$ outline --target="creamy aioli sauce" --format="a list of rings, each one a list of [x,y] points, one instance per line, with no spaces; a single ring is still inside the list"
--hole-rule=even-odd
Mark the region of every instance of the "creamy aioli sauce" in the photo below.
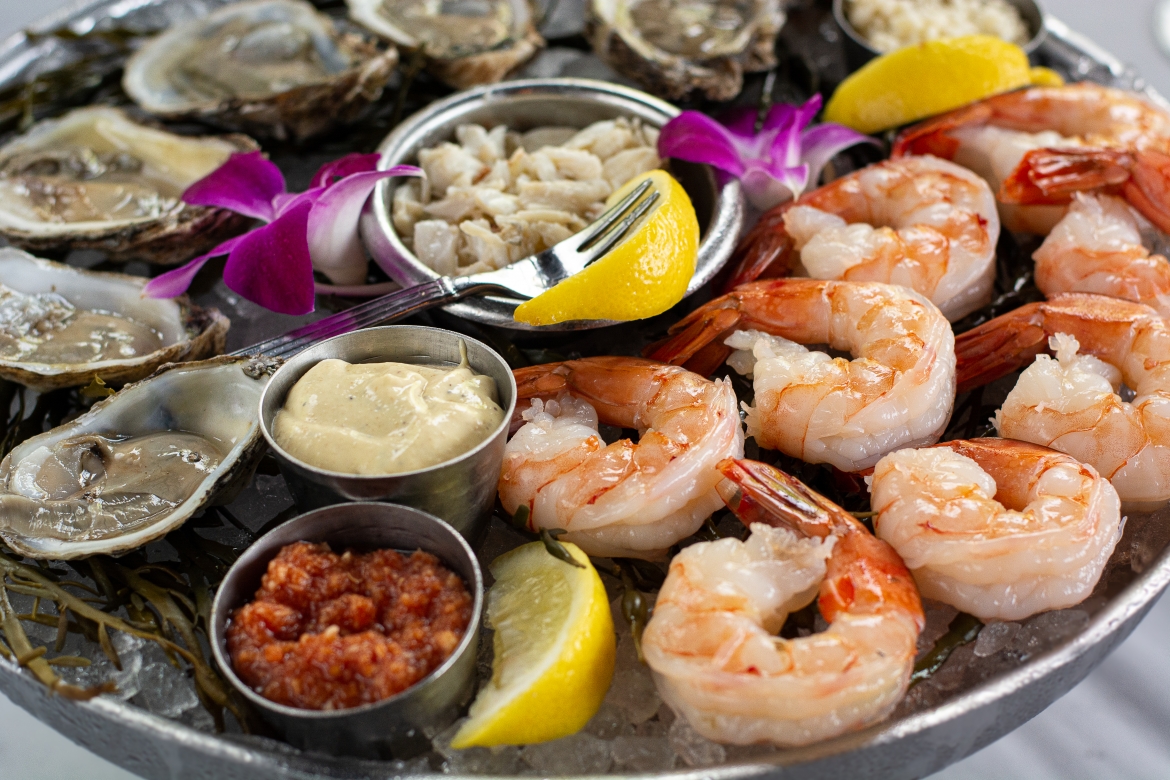
[[[484,441],[501,424],[504,414],[498,403],[494,379],[474,373],[466,364],[454,368],[392,363],[352,364],[329,358],[310,369],[291,389],[285,403],[274,419],[273,434],[276,441],[291,456],[318,468],[341,473],[364,475],[389,475],[429,467],[461,455]]]

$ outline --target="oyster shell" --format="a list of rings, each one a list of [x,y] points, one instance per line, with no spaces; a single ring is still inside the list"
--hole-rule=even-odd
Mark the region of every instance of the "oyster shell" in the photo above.
[[[497,82],[529,60],[545,43],[533,25],[534,11],[528,0],[346,0],[351,18],[374,32],[387,38],[403,48],[422,51],[426,58],[428,70],[456,90]]]
[[[249,369],[250,359],[224,356],[200,362],[170,365],[97,404],[75,420],[17,445],[0,463],[0,536],[13,550],[32,558],[67,559],[128,551],[174,530],[203,506],[229,501],[248,483],[264,447],[258,420],[259,397],[269,377]]]
[[[126,62],[122,88],[146,111],[165,118],[193,118],[262,136],[304,139],[328,130],[336,124],[354,120],[369,103],[378,99],[398,60],[395,48],[384,52],[358,35],[339,33],[332,20],[301,0],[252,0],[227,5],[206,16],[175,26],[149,41]]]
[[[670,100],[681,101],[703,97],[719,101],[732,100],[742,89],[743,73],[766,70],[775,65],[774,42],[786,18],[779,0],[587,0],[586,34],[596,54],[615,70],[644,86],[648,91]]]
[[[141,379],[165,363],[204,358],[222,351],[230,322],[217,309],[204,309],[190,303],[186,296],[171,300],[144,298],[141,291],[147,279],[126,275],[85,271],[38,258],[11,247],[0,248],[0,378],[41,390],[88,384],[96,375],[112,386]]]
[[[244,136],[189,138],[138,124],[114,107],[87,107],[36,124],[26,133],[0,147],[0,234],[13,244],[35,252],[80,249],[102,249],[114,260],[140,259],[167,264],[183,262],[242,230],[248,219],[223,209],[184,204],[180,198],[186,188],[221,165],[233,152],[257,150],[257,143]]]

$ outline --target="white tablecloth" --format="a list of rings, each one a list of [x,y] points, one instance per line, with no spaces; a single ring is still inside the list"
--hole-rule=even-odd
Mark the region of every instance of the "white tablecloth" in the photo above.
[[[932,780],[1164,780],[1170,777],[1170,629],[1170,599],[1163,599],[1128,641],[1076,689],[1020,729],[965,760],[933,776]],[[133,776],[70,742],[0,696],[0,777],[24,780],[133,780]],[[1156,49],[1151,29],[1154,0],[1046,0],[1048,10],[1138,68],[1161,92],[1170,96],[1170,63]],[[63,0],[0,0],[0,38],[67,3]]]

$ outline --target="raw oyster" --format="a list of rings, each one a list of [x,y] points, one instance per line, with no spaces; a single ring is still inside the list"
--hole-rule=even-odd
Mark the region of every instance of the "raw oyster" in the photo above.
[[[421,48],[431,72],[457,90],[497,82],[531,58],[545,44],[533,25],[533,9],[528,0],[346,0],[352,19],[410,51]]]
[[[256,142],[244,136],[188,138],[138,124],[116,108],[88,107],[36,124],[25,134],[0,147],[0,234],[13,244],[36,252],[75,249],[100,249],[117,261],[135,258],[169,264],[182,262],[242,230],[248,220],[227,210],[183,204],[182,191],[221,165],[233,152],[257,150]]]
[[[165,300],[142,297],[145,278],[109,273],[91,272],[36,258],[18,249],[0,247],[0,378],[41,390],[88,384],[97,375],[108,384],[117,385],[141,379],[165,363],[200,359],[222,352],[230,322],[215,309],[204,309],[190,303],[186,297]]]
[[[676,102],[701,97],[721,101],[733,99],[742,89],[743,73],[765,70],[775,65],[774,42],[786,18],[779,0],[587,0],[586,35],[598,56],[620,73],[638,82],[651,92]]]
[[[356,118],[368,104],[378,99],[398,60],[395,48],[383,52],[357,34],[340,34],[332,20],[301,0],[253,0],[227,5],[206,16],[173,27],[147,43],[127,61],[123,79],[124,90],[146,111],[165,118],[193,118],[262,136],[304,139]]]
[[[0,537],[15,551],[34,558],[67,559],[128,551],[177,528],[199,509],[212,503],[229,501],[250,479],[263,448],[257,409],[268,374],[253,370],[251,359],[226,356],[194,363],[168,365],[141,382],[130,385],[71,422],[20,443],[0,463]]]

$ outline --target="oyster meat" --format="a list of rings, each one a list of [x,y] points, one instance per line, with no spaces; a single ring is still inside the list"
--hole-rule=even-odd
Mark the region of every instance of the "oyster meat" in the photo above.
[[[165,118],[193,118],[262,136],[304,139],[356,118],[368,104],[378,99],[398,60],[395,48],[383,51],[358,35],[339,33],[332,20],[301,0],[250,0],[227,5],[204,17],[174,26],[147,43],[127,61],[123,79],[124,90],[146,111]]]
[[[720,101],[732,100],[742,89],[744,72],[764,71],[775,65],[774,42],[786,18],[779,0],[587,0],[586,35],[598,56],[620,73],[643,85],[648,91],[676,102],[700,97]]]
[[[127,387],[69,423],[18,444],[0,463],[0,537],[15,551],[34,558],[67,559],[128,551],[175,529],[202,507],[219,501],[228,502],[250,479],[263,448],[257,410],[268,373],[251,370],[248,358],[222,357],[205,361],[166,366],[147,379]]]
[[[0,378],[41,390],[88,384],[97,375],[108,384],[118,385],[144,377],[164,363],[204,358],[222,351],[230,322],[216,310],[193,306],[185,296],[169,301],[142,297],[145,278],[83,270],[40,259],[11,247],[0,248]]]
[[[533,25],[533,9],[528,0],[347,0],[350,14],[355,21],[406,49],[423,51],[430,71],[455,89],[465,89],[477,85],[497,82],[529,60],[545,44]]]
[[[244,136],[188,138],[138,124],[115,108],[89,106],[37,124],[25,134],[0,147],[0,234],[13,244],[34,251],[61,251],[71,249],[100,249],[117,261],[134,258],[169,264],[182,262],[242,230],[248,219],[223,209],[183,204],[182,191],[220,166],[233,152],[257,150],[255,142]]]

